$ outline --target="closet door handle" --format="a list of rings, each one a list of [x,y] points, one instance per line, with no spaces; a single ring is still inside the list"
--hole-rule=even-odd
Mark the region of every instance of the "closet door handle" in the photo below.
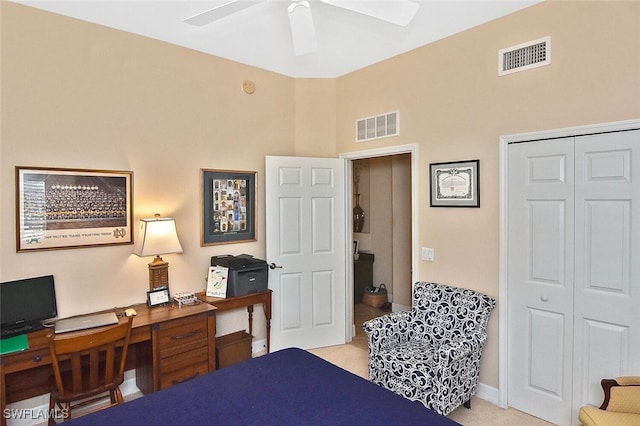
[[[540,300],[543,302],[547,302],[549,300],[547,296],[546,295],[542,295],[541,297],[540,295]]]

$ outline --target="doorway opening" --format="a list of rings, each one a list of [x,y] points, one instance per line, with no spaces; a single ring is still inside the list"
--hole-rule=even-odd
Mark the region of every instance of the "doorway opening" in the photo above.
[[[353,210],[357,203],[364,212],[364,223],[361,230],[356,222],[349,220],[348,243],[354,248],[348,252],[354,256],[347,261],[348,279],[346,312],[348,324],[353,326],[346,332],[347,340],[366,348],[366,337],[362,329],[363,322],[391,311],[410,309],[412,285],[415,279],[417,220],[416,210],[417,149],[416,144],[343,154],[339,157],[348,159],[347,172],[348,215],[351,219]],[[364,297],[366,288],[380,288],[383,283],[387,293],[388,305],[380,306],[378,297]]]

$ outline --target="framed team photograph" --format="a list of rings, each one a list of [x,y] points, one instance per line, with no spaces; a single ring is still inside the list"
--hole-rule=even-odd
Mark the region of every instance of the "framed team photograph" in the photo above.
[[[201,225],[201,246],[256,241],[256,171],[241,171],[201,169],[202,210]]]
[[[133,171],[117,171],[31,167],[17,167],[15,169],[16,187],[16,250],[20,252],[127,244],[133,244],[132,230],[133,216]]]
[[[471,207],[480,208],[479,160],[464,161],[440,163],[430,163],[430,207]]]

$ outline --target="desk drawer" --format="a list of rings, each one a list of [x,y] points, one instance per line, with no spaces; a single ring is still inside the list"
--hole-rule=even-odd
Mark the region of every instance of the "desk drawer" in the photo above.
[[[8,354],[2,356],[2,362],[4,365],[5,374],[37,367],[41,365],[49,365],[51,361],[46,335],[52,331],[48,329],[33,332],[28,334],[29,349],[25,351]]]
[[[208,373],[208,347],[206,346],[188,352],[161,359],[160,363],[161,377],[161,390],[195,377],[203,375]]]
[[[5,373],[12,373],[12,372],[25,370],[42,365],[50,365],[51,363],[49,348],[45,347],[46,348],[37,348],[20,353],[15,353],[7,356],[3,356],[2,360],[4,364]]]
[[[198,316],[178,319],[165,323],[160,326],[158,335],[159,339],[160,356],[163,358],[167,356],[172,356],[179,353],[191,350],[195,347],[208,345],[208,336],[207,319],[206,315],[196,315]]]

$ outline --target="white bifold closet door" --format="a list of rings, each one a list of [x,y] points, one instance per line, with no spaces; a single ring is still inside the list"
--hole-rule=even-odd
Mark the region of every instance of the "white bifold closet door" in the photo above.
[[[598,405],[602,402],[601,379],[640,372],[640,240],[640,131],[635,130],[540,141],[513,143],[508,148],[508,402],[510,406],[560,425],[577,424],[578,407],[587,404]]]

